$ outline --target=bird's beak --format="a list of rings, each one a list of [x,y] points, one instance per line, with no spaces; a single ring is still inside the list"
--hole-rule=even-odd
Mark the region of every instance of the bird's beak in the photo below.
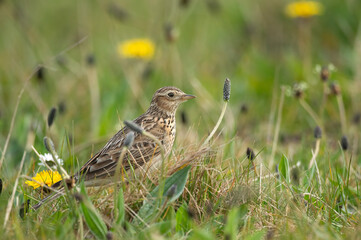
[[[187,94],[181,96],[181,100],[185,101],[188,100],[195,98],[196,98],[196,96]]]

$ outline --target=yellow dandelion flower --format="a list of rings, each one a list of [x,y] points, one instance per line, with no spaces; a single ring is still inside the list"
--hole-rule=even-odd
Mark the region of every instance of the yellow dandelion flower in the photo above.
[[[41,186],[48,185],[46,186],[51,186],[55,183],[61,180],[62,180],[62,178],[58,171],[45,170],[41,172],[36,174],[36,176],[31,179],[36,180],[34,181],[25,181],[25,185],[26,184],[29,186],[31,186],[35,189]],[[42,184],[39,184],[40,183]]]
[[[323,10],[323,7],[321,3],[314,1],[296,1],[298,2],[293,2],[287,5],[285,9],[286,14],[290,17],[293,18],[308,18],[317,15],[321,15]]]
[[[118,44],[118,48],[117,48],[119,55],[125,58],[137,58],[144,59],[148,60],[153,58],[155,50],[155,48],[154,44],[151,40],[147,39],[130,39],[132,40],[125,41]]]

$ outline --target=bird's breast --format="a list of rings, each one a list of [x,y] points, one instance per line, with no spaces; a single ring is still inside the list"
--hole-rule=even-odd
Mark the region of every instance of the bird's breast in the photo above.
[[[167,150],[171,148],[173,144],[175,138],[176,130],[176,124],[175,119],[172,115],[171,117],[164,118],[162,117],[158,118],[157,121],[158,125],[164,130],[164,135],[163,142],[164,146]]]

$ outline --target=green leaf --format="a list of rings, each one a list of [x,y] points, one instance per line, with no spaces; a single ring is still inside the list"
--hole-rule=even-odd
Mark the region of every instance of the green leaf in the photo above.
[[[226,239],[237,239],[237,235],[238,235],[241,224],[242,222],[243,224],[248,212],[248,208],[247,204],[242,204],[241,206],[237,207],[235,207],[229,211],[226,220],[226,224],[224,228],[224,234]]]
[[[83,196],[83,198],[80,202],[80,209],[83,216],[87,225],[93,234],[97,239],[104,239],[106,238],[107,228],[101,216],[96,210],[92,203],[91,203],[87,197],[86,191],[84,185],[82,185],[81,188],[81,192]]]
[[[247,204],[241,204],[243,205],[239,206],[240,212],[240,218],[243,220],[246,216],[248,212],[248,208]]]
[[[188,239],[193,240],[211,240],[215,239],[212,233],[210,232],[212,231],[208,231],[204,229],[195,229],[197,230],[193,230],[190,238]]]
[[[188,176],[191,166],[187,166],[173,174],[173,175],[166,179],[164,185],[163,198],[161,199],[158,198],[159,186],[158,186],[151,191],[149,198],[145,200],[143,205],[139,211],[138,216],[146,222],[148,222],[158,214],[161,207],[167,207],[171,203],[175,201],[182,193],[184,189]],[[166,196],[169,190],[174,184],[176,187],[174,194],[170,197]],[[142,222],[135,218],[134,222],[140,224],[138,223]]]
[[[237,236],[240,223],[240,209],[237,207],[230,210],[227,216],[227,220],[226,225],[224,230],[225,238],[226,239],[235,240]]]
[[[169,234],[171,233],[172,229],[172,222],[170,221],[161,221],[161,222],[153,224],[150,228],[154,228],[158,230],[160,234],[165,235],[168,233]]]
[[[136,235],[138,233],[136,228],[133,224],[128,221],[125,221],[124,224],[124,228],[126,229],[129,236],[134,235]]]
[[[191,227],[191,220],[189,217],[187,210],[188,207],[186,203],[183,203],[178,209],[176,215],[176,231],[185,233],[189,231]]]
[[[311,168],[307,170],[303,181],[303,185],[305,186],[305,189],[309,188],[313,183],[314,178],[316,171],[316,164],[313,164]]]
[[[114,208],[115,214],[115,224],[118,225],[123,225],[125,217],[124,202],[123,190],[122,187],[120,187],[117,194],[115,194],[115,200],[114,204],[115,204]]]
[[[245,237],[245,240],[260,240],[264,239],[264,236],[266,232],[265,229],[261,229],[263,230],[257,231]]]
[[[174,202],[182,193],[184,189],[188,176],[189,171],[191,167],[192,166],[187,166],[182,169],[178,171],[168,178],[166,180],[164,186],[163,196],[165,196],[168,191],[173,185],[177,186],[175,194],[169,199],[168,198],[168,203]],[[158,196],[159,186],[158,186],[152,190],[150,194],[153,198]]]
[[[284,155],[283,155],[281,160],[279,164],[279,170],[280,174],[286,181],[288,184],[290,181],[289,166],[289,162],[286,156]]]

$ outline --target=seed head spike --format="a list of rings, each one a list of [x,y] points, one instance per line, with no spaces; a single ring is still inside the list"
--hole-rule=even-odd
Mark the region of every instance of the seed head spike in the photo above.
[[[322,131],[320,127],[318,126],[316,126],[314,130],[314,136],[317,140],[318,139],[322,138]]]
[[[128,148],[129,148],[133,145],[134,139],[134,132],[132,131],[128,133],[125,138],[124,142],[124,146]]]
[[[177,185],[175,184],[173,184],[168,190],[166,193],[167,198],[172,198],[174,195],[177,189]]]
[[[255,158],[255,154],[253,150],[254,149],[252,149],[248,147],[246,152],[247,158],[251,161],[253,161]]]
[[[128,127],[133,131],[138,133],[143,134],[144,130],[144,129],[132,121],[125,120],[124,123],[124,124]]]
[[[88,54],[86,57],[86,62],[89,67],[90,67],[94,66],[96,62],[95,57],[93,54]]]
[[[40,82],[44,80],[45,76],[45,70],[44,66],[40,65],[37,70],[36,72],[36,76],[39,81]]]
[[[321,68],[320,77],[323,82],[326,82],[329,78],[329,74],[330,76],[329,70],[327,66],[324,66]]]
[[[335,95],[339,95],[341,93],[341,89],[339,85],[336,83],[334,82],[330,84],[330,89],[332,94]]]
[[[341,146],[344,151],[348,150],[349,144],[348,142],[348,138],[344,135],[343,137],[342,135],[341,142]]]
[[[22,219],[24,219],[25,214],[28,213],[30,204],[30,199],[26,199],[28,200],[22,204],[19,211],[19,214]]]
[[[223,100],[225,101],[229,101],[230,97],[231,89],[231,82],[229,78],[226,78],[224,83],[223,92]]]
[[[55,147],[53,142],[50,138],[46,137],[44,137],[43,142],[44,140],[44,144],[47,150],[52,153],[53,152],[55,152]]]
[[[58,110],[54,107],[53,106],[49,112],[48,117],[47,121],[48,119],[48,127],[51,127],[53,123],[56,116],[56,111]]]
[[[113,240],[114,238],[113,233],[110,231],[108,231],[106,235],[106,239],[109,240]]]

